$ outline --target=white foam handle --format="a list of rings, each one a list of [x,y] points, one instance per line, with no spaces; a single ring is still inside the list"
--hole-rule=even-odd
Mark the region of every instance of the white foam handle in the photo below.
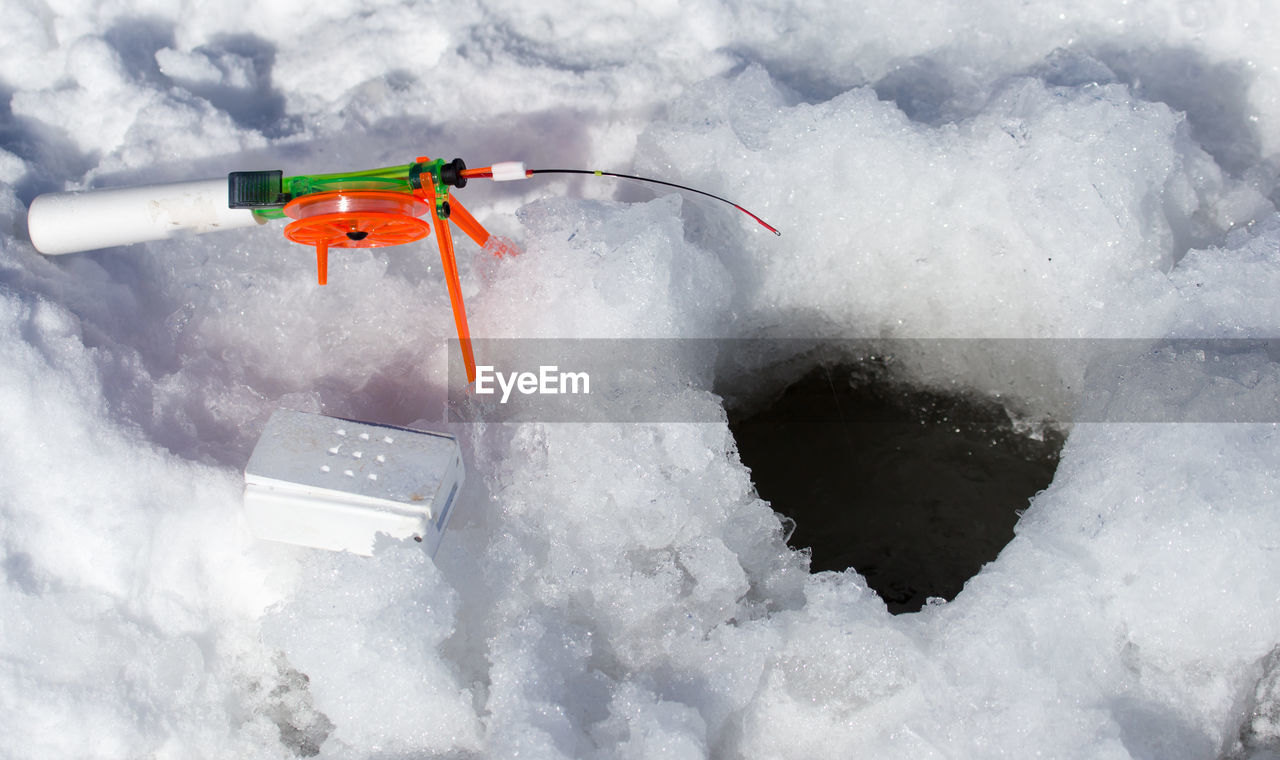
[[[523,162],[518,162],[510,161],[491,164],[492,178],[495,181],[504,181],[521,180],[526,178],[526,170]]]
[[[228,180],[224,178],[129,188],[43,194],[33,200],[28,210],[28,225],[31,241],[37,250],[48,255],[64,254],[165,239],[177,235],[256,226],[266,221],[247,209],[228,208]]]

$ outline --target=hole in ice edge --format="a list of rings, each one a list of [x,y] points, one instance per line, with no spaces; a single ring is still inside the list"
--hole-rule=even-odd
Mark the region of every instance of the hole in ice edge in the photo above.
[[[811,548],[811,572],[854,568],[883,599],[892,614],[919,611],[930,596],[952,600],[965,584],[1013,538],[1013,527],[1031,497],[1051,483],[1065,437],[1053,428],[1036,434],[1016,431],[1008,413],[997,402],[912,388],[888,377],[886,371],[870,362],[813,368],[766,406],[728,412],[742,462],[750,468],[759,495],[797,524],[790,545]]]

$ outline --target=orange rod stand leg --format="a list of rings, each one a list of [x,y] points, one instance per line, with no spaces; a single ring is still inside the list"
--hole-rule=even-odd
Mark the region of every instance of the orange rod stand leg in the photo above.
[[[450,220],[454,223],[478,245],[482,248],[488,243],[490,235],[487,231],[469,212],[463,205],[451,197],[450,202]]]
[[[436,215],[433,202],[432,207],[432,216],[455,323],[469,383],[474,382],[476,375],[475,363],[469,331],[451,234],[447,221],[441,219]]]
[[[479,246],[483,248],[488,242],[490,235],[485,229],[463,205],[453,198],[449,198],[450,212],[450,219]],[[421,193],[425,197],[433,204],[436,198],[434,188],[424,182]],[[420,156],[415,159],[422,163],[428,163],[432,160],[427,156]]]
[[[316,244],[318,285],[327,285],[327,280],[328,247],[327,243],[321,242]]]

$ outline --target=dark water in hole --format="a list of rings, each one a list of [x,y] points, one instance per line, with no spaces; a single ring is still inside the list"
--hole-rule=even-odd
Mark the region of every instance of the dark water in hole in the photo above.
[[[918,611],[929,596],[952,600],[968,580],[1012,539],[1018,511],[1026,508],[1031,497],[1051,482],[1062,444],[1062,435],[1053,431],[1039,441],[1016,432],[1003,408],[996,403],[911,389],[868,373],[864,367],[816,368],[789,388],[771,405],[729,422],[743,462],[750,468],[759,495],[797,523],[790,545],[812,548],[812,571],[856,569],[895,613]]]

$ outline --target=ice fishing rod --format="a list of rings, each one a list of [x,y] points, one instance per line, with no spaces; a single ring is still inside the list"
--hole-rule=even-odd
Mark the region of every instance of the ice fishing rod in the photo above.
[[[475,380],[475,364],[449,223],[453,223],[483,249],[491,235],[450,193],[465,186],[469,179],[520,180],[539,174],[586,174],[647,182],[694,193],[731,205],[776,235],[782,233],[739,204],[708,192],[662,180],[607,171],[574,169],[526,169],[522,162],[503,162],[469,170],[461,158],[448,161],[421,156],[409,164],[353,172],[285,177],[281,170],[232,172],[225,178],[139,187],[43,194],[32,201],[28,213],[28,230],[35,249],[47,255],[66,254],[165,239],[179,235],[258,226],[274,219],[290,218],[283,231],[288,240],[315,248],[318,283],[327,284],[328,249],[385,247],[418,241],[434,230],[469,383]],[[511,251],[507,248],[493,251],[498,255]],[[429,214],[430,223],[420,218]]]

